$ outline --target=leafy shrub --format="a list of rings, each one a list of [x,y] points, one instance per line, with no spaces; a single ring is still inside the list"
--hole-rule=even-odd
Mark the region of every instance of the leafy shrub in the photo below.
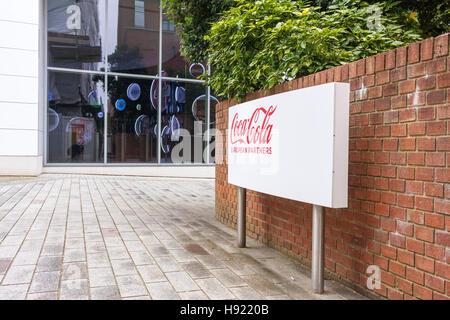
[[[210,42],[210,61],[214,70],[209,80],[210,85],[224,98],[241,97],[250,92],[271,87],[284,81],[320,71],[335,66],[357,60],[381,52],[414,42],[420,39],[416,27],[405,31],[397,16],[388,14],[395,4],[383,2],[377,4],[384,14],[380,18],[381,28],[370,28],[375,7],[359,0],[354,1],[346,0],[337,1],[325,11],[310,5],[308,1],[278,0],[235,0],[237,5],[224,12],[222,18],[213,24],[209,35],[204,38]]]

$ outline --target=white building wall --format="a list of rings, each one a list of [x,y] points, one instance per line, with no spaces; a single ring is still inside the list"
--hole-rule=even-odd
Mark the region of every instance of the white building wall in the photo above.
[[[20,1],[0,1],[0,175],[38,175],[42,172],[43,118],[43,104],[38,103],[42,100],[43,93],[39,93],[39,68],[43,67],[42,58],[39,52],[40,44],[39,27],[42,4],[40,0],[22,0]]]

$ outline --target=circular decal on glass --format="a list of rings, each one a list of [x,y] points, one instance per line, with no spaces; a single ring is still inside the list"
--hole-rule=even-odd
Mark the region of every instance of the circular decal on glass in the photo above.
[[[177,103],[184,104],[186,101],[186,91],[184,87],[177,87],[175,93],[175,98]]]
[[[138,117],[135,123],[135,132],[137,136],[140,136],[142,133],[142,121],[146,116],[144,115],[142,115]]]
[[[157,81],[156,79],[152,81],[150,92],[150,99],[152,107],[156,110],[157,110],[158,100],[158,79]]]
[[[161,112],[165,112],[169,104],[170,100],[170,82],[168,81],[164,81],[163,79],[162,84],[162,91],[161,108]],[[155,79],[152,83],[150,91],[150,99],[152,107],[156,110],[158,109],[159,80]],[[163,72],[163,76],[167,76],[167,73]]]
[[[124,99],[120,99],[116,101],[115,106],[117,110],[122,111],[126,108],[126,101]]]
[[[140,111],[142,110],[142,107],[139,103],[136,107],[137,110]]]
[[[99,118],[103,118],[104,116],[103,112],[99,112],[98,115]]]
[[[205,122],[206,120],[206,95],[201,95],[195,99],[192,105],[192,113],[196,121],[198,121]],[[211,95],[210,98],[210,116],[214,119],[215,115],[215,107],[217,103],[219,103],[218,99],[215,97]],[[210,120],[210,124],[214,124],[214,120]]]
[[[161,133],[161,148],[164,154],[166,154],[170,152],[171,131],[168,126],[164,126]]]
[[[178,119],[175,115],[173,115],[170,120],[170,128],[172,135],[172,139],[177,140],[179,140],[179,137],[180,135],[178,130],[181,128],[180,123]]]
[[[203,64],[199,63],[195,63],[191,65],[189,69],[189,73],[194,77],[196,78],[204,74],[206,70]]]
[[[150,135],[154,132],[152,132],[152,127],[154,122],[154,118],[146,115],[141,115],[136,119],[135,126],[135,132],[138,137],[144,135]]]
[[[128,88],[127,91],[127,95],[130,100],[135,101],[139,99],[141,94],[141,90],[140,86],[136,83],[131,83]]]
[[[48,108],[48,128],[49,132],[51,132],[55,130],[58,126],[60,121],[60,118],[56,111],[51,108]]]

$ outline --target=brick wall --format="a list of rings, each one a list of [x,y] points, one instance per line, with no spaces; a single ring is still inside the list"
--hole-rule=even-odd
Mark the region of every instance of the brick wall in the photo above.
[[[449,33],[440,36],[288,82],[271,89],[250,94],[243,100],[247,101],[273,94],[335,81],[349,82],[351,87],[350,101],[349,209],[326,209],[326,273],[362,292],[370,293],[366,288],[367,275],[365,271],[369,265],[378,265],[382,271],[382,286],[374,295],[392,299],[450,299],[450,124],[450,76]],[[310,266],[311,254],[311,205],[267,195],[247,190],[247,211],[248,235],[255,238],[305,264]],[[237,209],[237,188],[227,183],[227,163],[216,165],[216,218],[224,223],[235,228]],[[225,132],[228,122],[228,107],[235,105],[237,101],[224,101],[216,109],[217,128]],[[227,147],[224,137],[219,143]]]

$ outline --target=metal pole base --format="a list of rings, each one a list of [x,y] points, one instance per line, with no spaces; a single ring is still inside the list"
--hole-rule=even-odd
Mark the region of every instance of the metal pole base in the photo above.
[[[324,224],[324,214],[323,207],[315,205],[313,205],[312,220],[312,289],[313,293],[320,294],[324,293]]]
[[[245,248],[246,246],[246,189],[244,188],[238,187],[238,213],[237,226],[238,238],[238,242],[237,244],[239,248]]]

